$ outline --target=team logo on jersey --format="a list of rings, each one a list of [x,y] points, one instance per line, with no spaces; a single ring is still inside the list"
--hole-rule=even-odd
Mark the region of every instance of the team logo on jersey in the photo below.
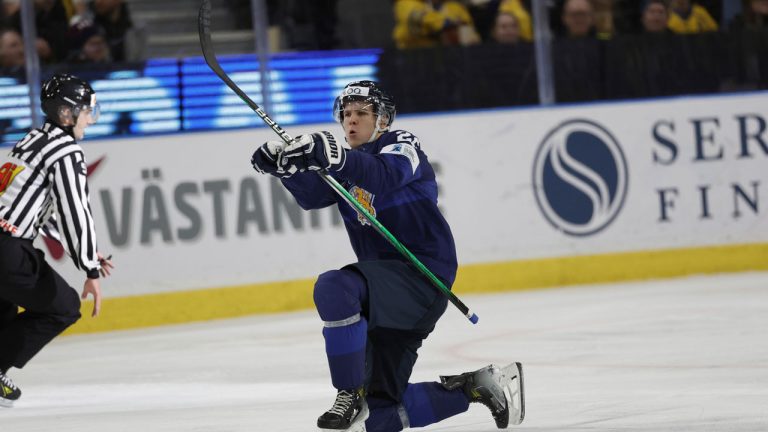
[[[592,235],[607,227],[615,218],[622,208],[627,193],[628,181],[628,170],[626,160],[618,142],[607,129],[589,120],[576,119],[564,122],[548,133],[539,146],[534,162],[533,181],[536,202],[547,220],[556,228],[569,235],[580,236]]]
[[[4,194],[8,187],[19,173],[24,170],[25,167],[14,164],[10,162],[6,162],[0,169],[0,195]]]
[[[374,217],[376,217],[376,210],[373,204],[374,199],[375,195],[363,189],[356,186],[353,186],[350,191],[350,193],[361,206],[369,213]],[[358,215],[358,221],[363,225],[371,225],[370,223],[361,212],[357,211]]]

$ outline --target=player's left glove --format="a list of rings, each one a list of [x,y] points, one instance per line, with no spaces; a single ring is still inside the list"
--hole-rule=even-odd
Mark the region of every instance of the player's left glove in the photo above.
[[[254,169],[261,174],[270,174],[278,177],[287,178],[294,174],[298,169],[290,163],[283,166],[278,165],[278,161],[282,150],[282,142],[278,141],[268,141],[256,150],[252,155],[251,162]]]
[[[278,157],[278,166],[283,167],[293,165],[300,171],[310,170],[314,171],[321,170],[325,170],[338,171],[343,167],[346,159],[346,150],[342,147],[341,142],[331,133],[327,131],[321,131],[315,133],[299,136],[288,146],[284,150]]]

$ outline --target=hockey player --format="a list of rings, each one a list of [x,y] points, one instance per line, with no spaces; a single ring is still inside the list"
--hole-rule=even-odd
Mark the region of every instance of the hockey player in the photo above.
[[[0,406],[9,407],[20,397],[21,391],[6,374],[11,367],[21,368],[55,337],[80,318],[80,301],[77,294],[45,260],[43,252],[34,248],[33,241],[41,232],[62,242],[75,265],[87,275],[81,297],[94,296],[93,317],[99,315],[101,300],[99,276],[108,276],[113,264],[98,253],[93,220],[90,208],[86,175],[87,169],[82,149],[76,142],[84,137],[85,129],[96,122],[100,112],[94,91],[88,83],[70,75],[59,74],[44,83],[41,93],[42,108],[47,117],[42,128],[32,130],[12,148],[7,157],[0,159]],[[18,314],[18,306],[25,308]]]
[[[303,209],[317,209],[337,204],[359,262],[321,274],[315,283],[314,300],[321,319],[332,383],[338,392],[333,406],[318,419],[317,426],[324,431],[399,431],[407,427],[422,427],[466,411],[471,401],[488,405],[499,429],[511,423],[519,424],[523,418],[522,370],[519,362],[502,369],[492,365],[473,372],[442,378],[442,382],[408,383],[419,348],[447,307],[447,298],[374,230],[367,220],[339,197],[314,171],[326,170],[450,288],[455,278],[457,262],[453,238],[449,226],[437,208],[437,186],[434,172],[416,137],[407,131],[389,129],[395,117],[395,102],[373,81],[357,81],[347,85],[334,103],[334,118],[341,123],[349,149],[330,132],[324,131],[298,137],[283,150],[280,142],[268,141],[253,154],[252,163],[257,171],[278,176]]]

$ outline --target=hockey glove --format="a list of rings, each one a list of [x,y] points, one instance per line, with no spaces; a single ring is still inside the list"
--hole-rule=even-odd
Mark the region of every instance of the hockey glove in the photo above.
[[[268,141],[253,153],[251,160],[252,165],[255,170],[262,174],[270,174],[277,177],[287,178],[294,174],[297,170],[295,166],[288,164],[284,167],[278,166],[277,162],[282,151],[282,147],[283,143],[279,141]]]
[[[314,171],[323,170],[339,171],[344,165],[346,157],[346,150],[342,147],[341,143],[332,133],[325,131],[321,131],[315,133],[299,136],[288,146],[278,158],[278,166],[285,167],[293,165],[300,171],[310,170]]]

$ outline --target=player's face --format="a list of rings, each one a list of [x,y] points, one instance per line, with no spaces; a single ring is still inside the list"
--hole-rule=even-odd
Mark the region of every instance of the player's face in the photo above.
[[[342,113],[342,124],[348,144],[354,149],[368,142],[374,132],[377,116],[374,111],[374,106],[370,103],[358,101],[350,101],[344,105]]]

